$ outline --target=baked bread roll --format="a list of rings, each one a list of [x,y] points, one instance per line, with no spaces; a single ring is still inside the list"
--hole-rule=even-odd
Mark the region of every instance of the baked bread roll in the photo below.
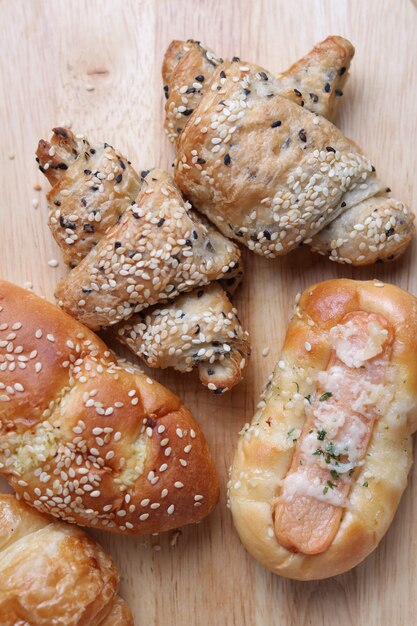
[[[145,361],[148,366],[163,368],[172,367],[178,371],[187,372],[197,367],[199,376],[203,384],[216,394],[222,394],[242,380],[243,375],[250,353],[248,334],[242,327],[236,310],[232,305],[219,283],[215,282],[194,292],[181,295],[174,301],[161,306],[153,307],[135,315],[118,327],[118,337],[121,342],[129,346],[134,353]]]
[[[40,140],[37,152],[38,165],[54,186],[48,195],[50,212],[49,225],[69,264],[73,268],[86,257],[82,266],[63,280],[57,292],[61,305],[74,316],[95,329],[113,322],[114,315],[124,317],[160,298],[164,301],[197,284],[225,274],[222,284],[231,293],[240,281],[242,270],[239,249],[203,218],[196,217],[183,202],[170,177],[160,170],[143,171],[140,179],[128,161],[107,144],[94,146],[92,157],[89,142],[67,129],[56,128],[50,143]],[[199,367],[201,381],[216,393],[224,392],[241,380],[250,350],[247,333],[233,317],[233,328],[225,328],[231,324],[226,318],[213,326],[213,306],[219,315],[229,315],[233,307],[224,289],[218,285],[210,290],[211,297],[201,299],[202,287],[187,294],[187,319],[182,321],[183,335],[188,333],[185,327],[191,315],[202,315],[202,336],[219,327],[219,336],[212,339],[219,344],[225,342],[224,332],[233,332],[230,351],[215,348],[211,357],[200,358],[207,341],[192,337],[191,341],[199,344],[200,357],[196,358],[180,345],[173,354],[166,337],[159,335],[165,320],[146,308],[146,316],[134,316],[126,323],[122,321],[116,335],[151,367],[172,367],[180,372]],[[215,368],[217,381],[209,380],[201,363],[206,360],[223,363]],[[184,248],[182,256],[176,253],[171,257],[167,251],[172,250],[176,240],[171,236],[177,232],[179,248]],[[132,294],[142,302],[133,306],[130,301],[135,279],[142,294]],[[181,305],[175,301],[168,306],[172,316],[177,314]],[[111,256],[111,266],[102,267],[101,254]],[[92,158],[97,162],[94,171],[83,169]],[[181,280],[175,291],[174,284],[165,284],[173,277]],[[145,318],[149,321],[146,332],[141,332]],[[167,217],[167,192],[171,201]],[[137,199],[137,192],[143,186],[144,193]],[[133,280],[131,271],[136,262],[137,267]],[[119,224],[124,212],[130,215]],[[152,193],[152,202],[146,206],[146,201]],[[138,245],[142,252],[134,253]],[[94,249],[102,239],[101,247]],[[173,224],[172,209],[176,218]]]
[[[407,484],[407,477],[412,461],[412,435],[417,426],[417,369],[414,364],[417,347],[417,299],[401,289],[375,281],[363,282],[341,279],[320,283],[306,290],[297,304],[295,314],[288,328],[280,361],[268,384],[253,421],[242,429],[229,483],[231,509],[235,526],[246,549],[268,569],[283,576],[303,580],[327,578],[346,571],[358,564],[376,547],[388,529]]]
[[[278,76],[278,87],[281,95],[315,113],[331,119],[335,116],[344,85],[348,77],[348,70],[354,54],[354,48],[348,40],[337,36],[331,36],[317,45],[304,57]],[[211,78],[217,66],[225,62],[200,42],[192,40],[185,41],[173,40],[165,53],[162,69],[165,96],[167,100],[165,107],[166,113],[165,129],[170,141],[176,142],[189,117],[210,85]],[[235,57],[237,63],[239,58]]]
[[[0,613],[2,626],[12,626],[27,624],[34,626],[69,626],[133,626],[133,620],[129,607],[117,594],[119,574],[112,560],[99,545],[78,528],[54,520],[31,509],[11,495],[0,494]]]
[[[134,367],[118,361],[101,340],[85,327],[53,305],[35,295],[9,283],[0,280],[0,472],[16,491],[18,497],[41,511],[77,524],[127,534],[143,534],[157,532],[200,521],[212,510],[218,500],[219,490],[218,479],[203,434],[189,411],[175,395]]]
[[[195,89],[196,43],[179,58],[171,56],[175,45],[166,52],[169,58],[164,60],[164,72],[175,65],[168,73],[167,130],[172,139],[178,135],[174,179],[186,198],[227,236],[243,243],[254,252],[270,258],[288,253],[303,243],[338,262],[359,265],[395,258],[404,251],[414,234],[414,215],[403,203],[386,197],[388,187],[377,178],[374,167],[359,147],[319,113],[333,116],[341,82],[347,78],[344,70],[354,50],[346,42],[344,46],[330,39],[322,43],[317,50],[277,79],[261,67],[241,61],[236,57],[231,61],[211,63],[208,81],[204,80],[198,99],[195,92],[187,96],[187,89]],[[327,236],[317,235],[330,223],[332,227]],[[344,64],[329,73],[329,64],[339,62]],[[357,237],[364,230],[370,230],[369,237]],[[328,78],[333,75],[333,90]],[[359,215],[364,221],[354,222]],[[320,99],[306,97],[310,93]],[[324,55],[329,48],[329,59]],[[383,218],[372,218],[382,213]]]

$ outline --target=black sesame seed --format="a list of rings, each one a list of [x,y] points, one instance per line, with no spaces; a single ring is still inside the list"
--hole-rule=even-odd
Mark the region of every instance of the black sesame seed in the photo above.
[[[244,90],[245,95],[249,95],[251,92],[252,91],[246,88]]]
[[[76,230],[76,223],[68,220],[63,216],[60,216],[60,224],[63,228],[67,228],[72,230]]]
[[[194,111],[193,110],[192,108],[189,108],[182,112],[182,115],[187,116],[192,115],[190,114]]]
[[[331,92],[330,91],[330,83],[326,83],[324,87],[324,91],[327,93]]]
[[[169,89],[168,84],[165,84],[163,87],[164,91],[166,91],[166,93]]]
[[[149,174],[150,170],[145,170],[141,171],[141,178],[144,178]]]
[[[96,150],[92,148],[90,150],[90,154],[94,155],[96,152]]]
[[[271,240],[271,235],[269,231],[268,230],[264,230],[263,233],[264,237],[268,240]]]
[[[220,347],[221,345],[222,344],[218,341],[213,341],[212,344],[214,347]]]
[[[276,121],[272,122],[271,127],[274,128],[281,126],[281,121],[279,120],[274,120]]]
[[[85,207],[87,206],[87,202],[85,198],[83,198],[85,197],[81,198],[81,204]]]
[[[300,97],[302,96],[301,92],[297,89],[294,89],[294,93],[298,96]]]
[[[119,160],[120,165],[123,170],[127,169],[126,168],[125,163],[121,160]]]
[[[187,246],[192,247],[192,245],[193,245],[191,240],[190,239],[186,239],[185,242]]]
[[[89,223],[84,223],[83,226],[83,230],[86,232],[90,233],[94,233],[94,225],[93,225]]]
[[[340,96],[339,97],[343,96],[343,91],[339,89],[336,89],[335,92],[336,96]]]
[[[268,79],[268,77],[266,73],[262,71],[260,72],[259,73],[259,77],[263,80],[267,81]]]
[[[376,170],[375,166],[372,165],[372,172],[375,172]]]
[[[306,134],[304,129],[301,129],[299,132],[299,137],[301,141],[306,142],[307,140]]]
[[[211,369],[207,370],[208,377],[209,376],[210,376],[214,375],[215,371]]]
[[[327,152],[331,152],[335,153],[337,151],[331,146],[327,146],[326,149]]]
[[[204,292],[203,290],[199,290],[197,293],[197,297],[200,298],[203,296]]]
[[[200,82],[204,82],[205,79],[203,75],[199,75],[195,77],[196,81]]]
[[[387,187],[385,190],[386,193],[390,193],[391,192],[391,188]]]
[[[199,157],[197,160],[197,163],[201,165],[205,164],[206,163],[205,159]]]
[[[117,249],[121,247],[122,245],[122,243],[118,241],[115,241],[114,245],[114,249]]]
[[[215,396],[216,395],[218,395],[222,394],[225,388],[223,387],[217,387],[214,391]]]
[[[134,212],[132,213],[134,218],[137,219],[141,218],[140,217],[138,213]]]
[[[149,417],[147,417],[146,422],[146,426],[152,428],[154,428],[157,424],[157,423],[153,418]]]
[[[160,227],[164,224],[165,220],[165,218],[162,218],[158,221],[157,226]]]
[[[226,75],[224,71],[222,70],[220,73],[220,78],[226,78]]]
[[[62,128],[54,128],[53,131],[56,135],[60,136],[66,139],[68,136],[67,132]]]
[[[224,157],[224,163],[225,165],[229,165],[231,162],[231,158],[229,154],[226,154]]]
[[[58,163],[55,167],[54,165],[55,169],[66,170],[68,169],[68,165],[62,162],[60,163]]]
[[[233,62],[239,62],[240,60],[240,58],[236,56],[233,56],[232,61]]]
[[[395,229],[391,227],[387,230],[386,230],[385,234],[387,238],[393,235],[395,231]]]
[[[192,233],[193,238],[196,240],[198,239],[198,234],[196,230],[193,230]]]
[[[116,184],[117,183],[120,183],[122,180],[122,174],[118,174],[115,179]]]
[[[55,205],[59,207],[60,205],[61,207],[61,202],[59,201],[55,201],[54,204]]]
[[[98,191],[99,187],[97,186],[93,186],[91,189],[93,192]]]
[[[341,67],[338,73],[339,73],[340,77],[341,76],[346,72],[346,67]]]
[[[84,171],[85,176],[86,175],[91,175],[92,172],[90,171],[92,170],[86,169]]]
[[[346,202],[342,202],[341,205],[342,208],[346,207]]]
[[[88,288],[82,287],[82,292],[85,293],[91,293],[92,291],[93,290]]]
[[[186,94],[192,94],[196,92],[196,89],[193,87],[191,87],[187,89]]]
[[[314,103],[317,103],[319,98],[318,99],[318,95],[312,92],[310,93],[309,94],[310,98],[312,99]]]

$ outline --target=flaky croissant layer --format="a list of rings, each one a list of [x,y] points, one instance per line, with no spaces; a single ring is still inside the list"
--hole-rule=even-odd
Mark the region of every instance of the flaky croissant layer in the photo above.
[[[388,188],[376,177],[375,168],[357,145],[322,116],[333,116],[353,51],[352,45],[340,38],[328,38],[303,59],[277,78],[263,68],[234,57],[231,62],[218,59],[198,42],[173,42],[165,55],[163,73],[168,99],[166,105],[166,128],[170,137],[178,141],[174,178],[184,195],[226,235],[245,244],[253,251],[267,257],[280,256],[304,244],[338,262],[359,265],[395,258],[404,251],[414,234],[414,214],[403,203],[387,198]]]
[[[119,574],[113,562],[100,546],[80,529],[54,520],[37,512],[10,495],[2,494],[0,498],[0,619],[2,626],[15,626],[20,623],[37,626],[133,626],[133,620],[129,607],[117,594]]]
[[[93,145],[83,136],[73,134],[69,129],[55,128],[50,142],[40,140],[37,152],[38,165],[53,186],[48,195],[50,228],[72,270],[58,285],[56,293],[59,304],[69,313],[93,329],[120,323],[116,336],[151,367],[172,367],[179,371],[189,371],[198,366],[202,383],[215,393],[222,393],[241,381],[250,352],[248,334],[242,328],[226,292],[218,283],[209,290],[210,296],[200,297],[206,285],[217,279],[231,293],[242,276],[242,263],[239,249],[231,240],[226,238],[209,222],[193,211],[188,203],[184,202],[171,177],[161,170],[142,171],[139,178],[128,160],[106,143]],[[149,306],[166,302],[173,318],[181,314],[180,307],[186,307],[187,315],[181,324],[182,336],[187,336],[191,316],[202,316],[200,339],[193,336],[189,340],[193,346],[198,342],[197,356],[192,347],[185,349],[188,339],[177,344],[178,337],[167,334],[165,316],[158,316]],[[178,295],[190,292],[178,302]],[[144,309],[146,315],[136,315]],[[144,326],[144,318],[150,321]],[[211,366],[205,368],[203,361]]]

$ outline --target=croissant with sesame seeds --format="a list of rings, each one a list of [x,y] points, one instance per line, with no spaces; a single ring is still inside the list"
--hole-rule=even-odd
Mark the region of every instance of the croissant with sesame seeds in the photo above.
[[[414,214],[403,202],[388,198],[389,189],[377,178],[374,167],[359,147],[325,118],[334,116],[353,53],[352,44],[339,37],[330,37],[316,47],[305,57],[277,78],[261,67],[241,61],[237,56],[225,63],[197,42],[173,42],[168,49],[163,64],[166,101],[166,130],[171,140],[177,142],[174,178],[185,197],[226,235],[244,244],[256,253],[270,258],[283,255],[304,243],[334,261],[356,265],[365,265],[398,257],[407,247],[414,234]]]
[[[119,581],[119,573],[111,559],[99,545],[80,529],[55,520],[34,510],[18,500],[12,495],[0,494],[0,613],[2,626],[15,626],[19,624],[29,624],[33,626],[69,626],[133,626],[133,619],[128,605],[117,593]]]
[[[229,293],[240,281],[242,268],[239,249],[204,218],[193,212],[181,196],[168,174],[160,170],[143,171],[139,177],[128,161],[107,144],[92,147],[85,137],[73,134],[69,129],[55,128],[51,142],[40,140],[37,152],[39,167],[54,186],[48,194],[50,211],[49,224],[55,238],[73,269],[58,286],[57,297],[63,308],[94,329],[120,322],[116,336],[152,367],[172,367],[182,372],[198,368],[202,382],[216,393],[222,393],[237,384],[242,378],[250,351],[247,332],[243,330],[227,294],[219,283],[209,291],[210,297],[201,298],[202,286],[218,278]],[[169,300],[169,318],[159,314],[161,308],[159,304],[149,310],[150,305]],[[177,305],[175,298],[184,291],[188,292]],[[202,316],[197,329],[194,319],[196,314]],[[147,312],[143,316],[137,312],[143,309]],[[181,323],[171,321],[181,318]]]
[[[174,301],[162,306],[153,307],[135,315],[118,327],[118,339],[130,348],[151,367],[173,367],[180,371],[190,371],[197,366],[201,382],[217,395],[225,392],[241,380],[250,352],[247,333],[242,328],[237,311],[233,306],[219,283],[216,282],[197,290],[196,294],[183,294]]]
[[[16,491],[17,497],[40,511],[73,523],[122,534],[145,534],[167,530],[202,520],[216,505],[219,494],[218,479],[204,436],[191,414],[178,397],[133,366],[117,359],[94,333],[54,305],[31,293],[4,281],[0,281],[0,473]]]

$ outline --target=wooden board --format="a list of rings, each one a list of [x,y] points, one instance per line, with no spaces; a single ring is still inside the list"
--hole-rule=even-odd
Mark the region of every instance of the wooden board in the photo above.
[[[74,130],[116,145],[141,170],[154,165],[170,167],[173,151],[163,133],[163,103],[160,74],[162,55],[171,38],[200,38],[223,56],[236,54],[279,72],[329,34],[342,34],[353,41],[357,49],[338,124],[365,148],[396,195],[416,208],[417,189],[413,187],[417,125],[417,83],[415,75],[417,11],[411,0],[174,0],[88,0],[3,0],[0,4],[1,86],[0,101],[1,123],[0,216],[0,275],[19,284],[31,281],[36,292],[52,299],[55,282],[65,272],[62,261],[56,270],[48,266],[47,260],[61,257],[46,226],[45,180],[35,167],[34,153],[39,137],[48,137],[53,125],[71,122]],[[417,623],[417,594],[415,589],[417,508],[417,467],[411,472],[410,483],[392,527],[376,552],[352,572],[320,583],[295,583],[272,575],[260,567],[245,552],[236,535],[225,503],[227,473],[240,427],[251,418],[261,390],[278,356],[295,295],[314,281],[340,276],[362,279],[374,277],[400,285],[417,295],[416,243],[403,259],[391,265],[359,269],[337,266],[304,250],[271,262],[246,253],[247,275],[236,299],[243,321],[252,334],[253,354],[246,382],[224,397],[214,397],[199,385],[194,375],[181,376],[171,372],[153,374],[181,395],[200,421],[209,440],[222,481],[222,499],[214,515],[197,527],[184,529],[175,546],[171,546],[172,534],[149,538],[128,538],[97,534],[122,569],[122,593],[132,607],[137,625],[303,626],[312,625],[412,626]],[[40,193],[32,188],[38,181],[44,187]],[[39,198],[39,208],[33,208],[32,199]],[[269,356],[262,357],[263,348],[269,346]]]

